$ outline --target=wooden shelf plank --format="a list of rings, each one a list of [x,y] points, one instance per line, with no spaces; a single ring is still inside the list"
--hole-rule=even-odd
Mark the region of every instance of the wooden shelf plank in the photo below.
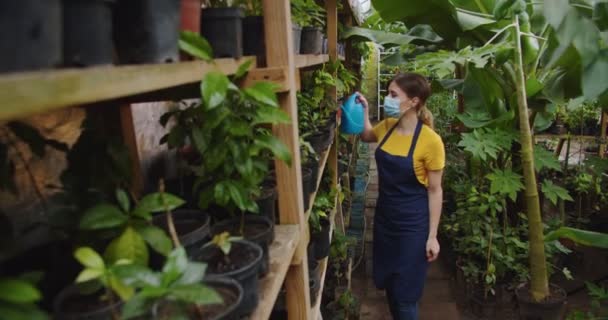
[[[296,55],[295,58],[295,62],[296,68],[305,68],[325,63],[329,61],[329,55],[325,54],[321,54],[317,55]]]
[[[251,57],[245,57],[241,59],[217,59],[212,63],[193,61],[168,64],[160,64],[94,67],[83,69],[71,69],[31,72],[12,74],[0,77],[0,99],[4,105],[0,109],[0,121],[20,118],[37,113],[44,112],[59,108],[108,100],[169,88],[199,81],[207,73],[211,71],[217,71],[227,74],[234,74],[237,70],[239,65]]]
[[[335,147],[334,146],[332,142],[332,144],[329,148],[322,153],[320,159],[318,175],[317,180],[315,183],[315,191],[310,195],[309,204],[308,210],[305,215],[306,221],[308,221],[317,193],[319,187],[322,180],[324,171],[328,160],[331,148]]]
[[[260,300],[257,308],[250,317],[250,319],[268,319],[273,308],[276,299],[283,283],[293,255],[300,240],[300,227],[296,225],[275,225],[275,240],[271,245],[269,249],[270,263],[269,272],[264,278],[260,280]]]

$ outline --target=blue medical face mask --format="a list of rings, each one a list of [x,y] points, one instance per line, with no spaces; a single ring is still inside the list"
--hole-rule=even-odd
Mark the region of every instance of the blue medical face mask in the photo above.
[[[391,97],[392,96],[386,96],[384,100],[384,111],[386,116],[388,117],[395,118],[399,118],[400,114],[400,106],[401,102],[400,99]]]

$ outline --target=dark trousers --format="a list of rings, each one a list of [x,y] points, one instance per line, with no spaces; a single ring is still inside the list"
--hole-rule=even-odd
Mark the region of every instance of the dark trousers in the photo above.
[[[418,309],[417,302],[402,301],[400,298],[395,296],[390,288],[387,288],[386,293],[389,306],[391,314],[394,320],[418,320]]]

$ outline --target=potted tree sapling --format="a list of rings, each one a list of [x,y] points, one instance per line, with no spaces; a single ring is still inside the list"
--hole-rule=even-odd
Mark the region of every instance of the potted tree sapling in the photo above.
[[[260,246],[250,241],[244,240],[240,237],[233,237],[227,232],[225,232],[214,236],[211,242],[202,247],[200,251],[194,258],[195,261],[201,261],[207,263],[206,279],[210,281],[220,278],[230,278],[239,282],[243,288],[243,296],[242,301],[235,313],[236,317],[242,317],[251,313],[257,306],[259,299],[259,286],[258,273],[261,266],[263,255],[263,251]]]
[[[216,58],[239,58],[243,56],[243,21],[244,13],[242,9],[237,5],[236,1],[226,0],[204,0],[204,6],[201,16],[201,35],[205,37],[209,42]]]
[[[302,29],[301,34],[301,39],[300,52],[303,54],[322,54],[323,34],[322,30],[325,25],[325,10],[321,7],[313,0],[291,0],[292,15],[294,20]]]
[[[267,248],[274,238],[273,222],[262,213],[257,216],[245,213],[260,213],[255,199],[260,195],[262,184],[269,171],[269,155],[290,164],[291,156],[284,144],[272,134],[269,125],[289,122],[289,117],[279,109],[273,83],[258,82],[247,88],[239,89],[236,84],[247,72],[252,62],[248,61],[242,65],[231,80],[223,74],[214,72],[208,73],[201,82],[202,101],[185,109],[170,111],[168,118],[176,119],[175,124],[163,141],[169,144],[169,148],[180,148],[189,145],[199,160],[189,166],[196,177],[195,189],[198,193],[198,204],[201,209],[209,211],[218,220],[235,217],[215,224],[212,230],[212,236],[227,231],[242,236],[261,245],[265,252],[263,272],[267,270],[268,261]],[[199,42],[189,41],[195,44]]]

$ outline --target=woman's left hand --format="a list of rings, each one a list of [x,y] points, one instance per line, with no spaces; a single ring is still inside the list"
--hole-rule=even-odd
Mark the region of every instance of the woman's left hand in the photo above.
[[[430,262],[434,261],[438,258],[440,250],[440,246],[438,241],[437,238],[433,237],[428,239],[426,245],[426,249],[427,261]]]

